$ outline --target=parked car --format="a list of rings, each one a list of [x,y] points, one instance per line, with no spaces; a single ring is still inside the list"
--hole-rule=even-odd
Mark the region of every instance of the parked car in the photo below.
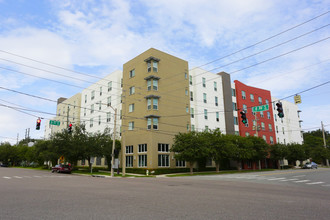
[[[52,167],[52,173],[56,172],[59,173],[71,173],[72,169],[70,165],[59,164],[54,167]]]
[[[2,164],[1,162],[0,167],[8,167],[8,165],[6,164]]]
[[[318,165],[314,162],[310,162],[306,163],[303,167],[303,169],[317,169]]]

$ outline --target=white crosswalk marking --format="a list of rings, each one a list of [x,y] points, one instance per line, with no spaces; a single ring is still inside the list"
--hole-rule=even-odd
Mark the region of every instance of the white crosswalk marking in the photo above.
[[[310,183],[305,183],[309,185],[320,184],[325,183],[323,182],[314,182]]]
[[[11,177],[4,176],[3,178],[7,179],[11,179]]]
[[[288,181],[291,181],[298,180],[300,179],[286,179],[282,180],[279,180],[284,182]]]
[[[286,178],[273,178],[271,179],[266,179],[270,181],[277,180],[282,180]]]
[[[12,176],[15,178],[19,178],[19,179],[24,177],[16,176]]]
[[[300,183],[307,182],[311,180],[301,180],[299,181],[295,181],[293,182]]]

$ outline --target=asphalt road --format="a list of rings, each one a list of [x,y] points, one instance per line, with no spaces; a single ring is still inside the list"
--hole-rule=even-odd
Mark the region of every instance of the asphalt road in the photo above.
[[[330,213],[330,187],[324,185],[330,184],[329,177],[330,170],[322,169],[292,173],[288,171],[279,171],[260,173],[249,173],[250,178],[236,178],[232,175],[184,177],[176,178],[102,178],[53,173],[43,171],[11,168],[0,168],[0,219],[120,219],[291,219],[329,219]],[[324,183],[308,185],[307,182],[281,181],[286,179],[297,179],[292,177],[299,175],[298,179]],[[286,178],[275,180],[267,180],[273,178]],[[256,176],[267,177],[257,179]]]

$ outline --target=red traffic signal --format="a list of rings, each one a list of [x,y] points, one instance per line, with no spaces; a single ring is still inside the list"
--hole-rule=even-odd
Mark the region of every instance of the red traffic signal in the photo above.
[[[72,124],[70,123],[68,128],[68,132],[71,133],[72,131]]]
[[[40,117],[38,120],[37,118],[36,126],[36,130],[40,130],[41,121]]]

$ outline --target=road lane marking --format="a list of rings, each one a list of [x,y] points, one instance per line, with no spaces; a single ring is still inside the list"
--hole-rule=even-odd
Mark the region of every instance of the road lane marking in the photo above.
[[[283,180],[279,180],[285,182],[285,181],[289,181],[300,180],[298,179],[287,179]]]
[[[4,176],[3,178],[7,179],[11,179],[11,177]]]
[[[313,182],[309,183],[305,183],[309,185],[320,184],[325,183],[323,182]]]
[[[19,178],[19,179],[24,177],[16,176],[12,176],[15,178]]]
[[[295,181],[293,182],[300,183],[307,182],[311,180],[301,180],[299,181]]]
[[[292,176],[295,178],[299,177],[303,177],[307,175],[299,175],[297,176]]]
[[[287,178],[273,178],[271,179],[266,179],[270,181],[277,180],[282,180]]]

